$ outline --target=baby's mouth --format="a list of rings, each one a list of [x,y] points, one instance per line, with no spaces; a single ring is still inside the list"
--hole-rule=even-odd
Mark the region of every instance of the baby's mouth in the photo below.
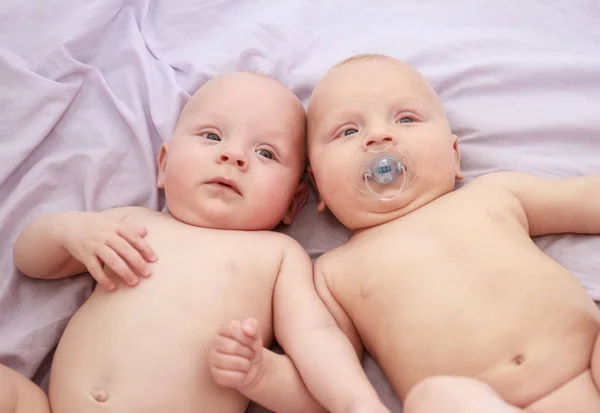
[[[223,188],[227,190],[231,190],[241,196],[241,192],[238,186],[235,181],[229,178],[223,177],[218,177],[210,180],[206,182],[206,184],[217,187]]]

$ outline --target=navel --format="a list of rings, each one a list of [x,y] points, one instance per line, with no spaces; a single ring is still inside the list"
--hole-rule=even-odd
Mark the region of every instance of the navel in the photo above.
[[[525,356],[522,354],[518,354],[511,359],[511,363],[515,365],[515,366],[519,366],[523,364],[525,361]]]
[[[108,399],[108,394],[106,391],[100,390],[94,390],[91,395],[94,401],[98,402],[99,403],[103,403],[107,401]]]

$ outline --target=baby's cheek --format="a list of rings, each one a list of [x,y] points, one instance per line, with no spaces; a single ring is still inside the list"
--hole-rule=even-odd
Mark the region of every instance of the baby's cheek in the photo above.
[[[264,180],[261,190],[257,191],[255,195],[257,202],[261,205],[261,209],[266,209],[275,213],[281,210],[285,211],[288,205],[288,201],[290,196],[290,187],[283,184],[283,180],[272,179],[268,181]]]
[[[187,189],[184,180],[176,176],[169,178],[165,183],[165,193],[170,204],[177,203],[185,203],[189,201],[187,201],[192,195],[188,187]]]
[[[334,203],[340,202],[344,203],[353,198],[357,189],[353,182],[346,176],[338,175],[340,176],[329,176],[325,179],[323,179],[321,184],[319,184],[319,188],[322,193],[321,197],[327,201]]]

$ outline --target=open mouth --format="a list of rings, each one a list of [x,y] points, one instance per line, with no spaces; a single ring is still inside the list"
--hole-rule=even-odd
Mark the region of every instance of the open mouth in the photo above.
[[[218,178],[212,179],[206,183],[208,184],[215,187],[220,188],[227,190],[233,191],[239,195],[241,195],[241,193],[236,183],[232,180],[228,178]]]

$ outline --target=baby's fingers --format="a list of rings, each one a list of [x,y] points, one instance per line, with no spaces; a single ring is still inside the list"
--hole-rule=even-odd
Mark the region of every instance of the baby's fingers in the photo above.
[[[237,341],[228,337],[222,336],[217,336],[214,343],[214,349],[217,354],[229,355],[233,355],[249,359],[252,359],[254,356],[254,352],[251,347],[243,343]]]
[[[234,371],[244,373],[248,372],[251,366],[251,362],[248,358],[242,357],[236,355],[219,353],[217,352],[213,357],[211,365],[215,368],[222,370]]]
[[[148,262],[153,262],[157,260],[156,255],[144,238],[147,233],[145,227],[122,227],[117,230],[118,235],[124,239],[139,252],[144,260]]]
[[[124,239],[120,237],[111,237],[105,244],[118,254],[127,265],[138,273],[144,276],[149,276],[151,272],[148,264],[138,251]]]
[[[244,344],[250,347],[252,346],[252,337],[251,337],[244,333],[241,322],[237,320],[233,320],[225,327],[221,328],[218,332],[219,335],[226,337]]]
[[[261,336],[260,331],[257,320],[252,318],[244,321],[241,325],[241,330],[248,339],[252,340],[251,345],[255,354],[262,350],[263,345]]]
[[[211,368],[211,372],[214,380],[218,385],[229,388],[237,388],[244,379],[247,373],[243,372],[227,370],[223,370],[213,366]]]
[[[253,339],[253,340],[260,336],[260,331],[259,329],[257,320],[252,318],[248,318],[241,324],[240,328],[245,335],[249,338]]]
[[[103,246],[98,253],[98,257],[104,264],[110,268],[121,278],[129,285],[132,286],[136,285],[139,281],[138,278],[129,267],[125,261],[114,250],[108,246]]]
[[[88,261],[84,263],[86,265],[87,269],[91,276],[95,279],[98,284],[107,290],[111,291],[115,289],[115,285],[113,281],[106,275],[96,257],[91,257]]]

